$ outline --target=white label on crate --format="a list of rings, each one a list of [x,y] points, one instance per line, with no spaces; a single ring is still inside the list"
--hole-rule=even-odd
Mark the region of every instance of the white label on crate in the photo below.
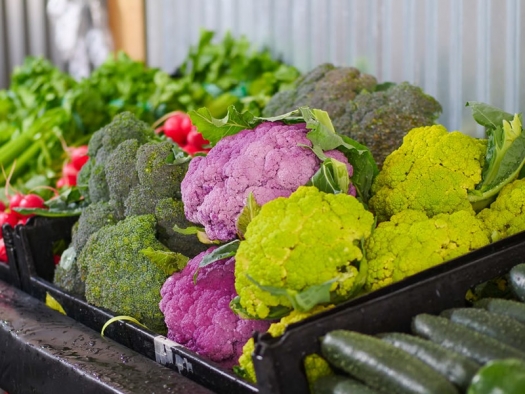
[[[192,364],[184,357],[182,357],[178,354],[174,354],[172,348],[176,347],[180,347],[181,345],[163,336],[159,335],[154,338],[155,358],[157,362],[163,365],[170,364],[176,365],[179,373],[185,370],[188,372],[193,373]]]

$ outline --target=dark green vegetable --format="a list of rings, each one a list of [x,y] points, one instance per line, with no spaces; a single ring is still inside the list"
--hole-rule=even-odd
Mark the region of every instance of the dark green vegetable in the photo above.
[[[412,335],[401,333],[388,333],[379,335],[381,339],[391,344],[416,357],[447,378],[448,380],[464,390],[469,386],[472,378],[480,367],[476,362],[460,354],[445,348],[435,343]]]
[[[512,318],[524,324],[525,324],[525,303],[519,302],[518,301],[495,298],[485,298],[487,299],[482,299],[474,303],[474,308],[482,308],[499,315],[504,315]]]
[[[477,374],[473,377],[472,383],[468,390],[467,394],[521,394],[525,393],[525,364],[522,360],[514,359],[504,359],[490,362],[479,370]]]
[[[525,353],[525,326],[510,317],[497,315],[483,309],[469,308],[459,308],[444,311],[440,314],[453,322],[461,325],[485,335],[489,336],[499,341],[515,348]]]
[[[481,364],[484,364],[492,360],[506,358],[517,358],[525,360],[525,353],[515,349],[493,338],[452,322],[446,318],[427,314],[419,314],[412,321],[412,330],[415,334],[428,339],[448,349],[455,351],[468,357]]]
[[[321,351],[324,358],[331,364],[365,383],[372,388],[390,393],[434,393],[438,394],[458,393],[456,388],[440,374],[415,357],[392,345],[374,337],[346,330],[335,330],[326,334],[321,340]]]
[[[344,394],[348,393],[357,394],[377,394],[379,392],[354,379],[340,375],[329,375],[317,379],[312,386],[312,394]]]
[[[515,266],[510,270],[509,275],[509,280],[511,289],[516,296],[522,301],[525,302],[525,263],[522,263]]]

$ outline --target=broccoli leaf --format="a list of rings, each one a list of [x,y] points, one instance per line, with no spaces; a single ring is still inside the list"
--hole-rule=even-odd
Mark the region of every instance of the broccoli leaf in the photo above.
[[[243,239],[247,228],[249,224],[253,219],[260,212],[261,206],[257,202],[252,192],[250,192],[246,200],[245,205],[238,218],[236,224],[237,231],[240,238]]]
[[[151,247],[142,250],[139,252],[145,256],[153,263],[158,267],[168,276],[183,269],[186,265],[189,259],[189,258],[179,253],[174,252],[165,250],[155,250]]]
[[[202,227],[192,226],[186,228],[182,228],[176,225],[173,226],[173,231],[185,235],[189,235],[198,234],[199,232],[203,232],[204,230]]]
[[[308,182],[305,186],[313,186],[323,192],[335,194],[344,193],[348,193],[350,181],[346,164],[332,158],[328,158],[322,162],[319,169]]]

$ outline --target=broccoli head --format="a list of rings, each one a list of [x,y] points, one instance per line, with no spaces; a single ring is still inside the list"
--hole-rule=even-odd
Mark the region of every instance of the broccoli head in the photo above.
[[[379,221],[388,220],[392,215],[408,209],[424,211],[430,217],[440,213],[450,213],[461,210],[474,211],[468,197],[468,191],[473,189],[482,180],[482,170],[487,144],[486,140],[473,138],[460,132],[448,132],[441,124],[413,129],[407,134],[401,147],[387,157],[381,170],[372,185],[372,196],[369,202],[370,208],[377,216]]]
[[[519,179],[505,186],[500,192],[497,198],[490,206],[490,208],[486,208],[479,212],[478,217],[484,224],[491,236],[492,241],[496,241],[525,230],[525,179]]]
[[[300,309],[291,300],[300,293],[322,286],[329,298],[317,303],[338,302],[349,298],[358,292],[363,282],[363,277],[366,273],[362,243],[371,233],[374,223],[374,217],[355,197],[345,194],[330,194],[321,192],[315,187],[301,186],[287,198],[278,198],[265,204],[248,225],[244,240],[241,241],[236,255],[235,286],[239,296],[240,311],[248,316],[263,319],[283,316],[293,309]]]
[[[186,216],[189,221],[203,225],[209,239],[227,241],[235,238],[237,233],[236,221],[244,206],[247,197],[252,193],[258,204],[262,205],[278,197],[288,196],[300,186],[306,184],[319,168],[321,161],[312,150],[305,147],[312,147],[312,143],[306,136],[308,130],[305,124],[284,125],[279,122],[264,122],[252,130],[248,129],[221,139],[205,156],[196,157],[191,160],[188,171],[181,185],[182,199],[184,203]],[[332,149],[324,154],[347,164],[349,174],[352,175],[352,169],[343,153]],[[353,186],[351,192],[355,194]]]
[[[337,131],[363,144],[369,148],[379,166],[383,163],[386,156],[399,147],[402,143],[403,137],[413,128],[433,125],[442,111],[441,104],[431,96],[424,93],[421,88],[405,82],[400,84],[392,85],[385,90],[363,92],[346,104],[346,109],[343,115],[335,117],[333,123]]]
[[[72,245],[77,254],[82,250],[91,235],[95,233],[104,226],[114,224],[118,221],[115,217],[113,208],[106,202],[96,202],[98,203],[93,203],[84,208],[78,220],[73,228],[72,235]]]
[[[109,193],[110,203],[114,210],[116,215],[119,219],[123,219],[125,208],[124,203],[133,187],[139,183],[139,177],[135,165],[137,158],[137,151],[139,147],[138,141],[134,139],[130,139],[122,142],[111,152],[106,160],[104,168],[105,172],[105,177]]]
[[[354,99],[362,90],[373,91],[377,84],[377,80],[373,76],[361,73],[358,69],[351,67],[336,67],[330,63],[325,63],[318,66],[295,82],[295,88],[292,90],[286,90],[278,93],[271,98],[263,112],[264,116],[270,117],[286,113],[294,110],[302,106],[321,109],[328,112],[332,120],[344,114],[347,102]]]
[[[337,67],[327,63],[319,66],[297,80],[293,89],[280,92],[273,96],[262,113],[268,118],[292,111],[302,106],[321,109],[327,111],[337,132],[347,136],[368,147],[380,167],[386,156],[401,145],[403,137],[412,128],[434,124],[442,110],[441,105],[432,97],[424,93],[422,89],[405,82],[398,85],[392,83],[378,84],[376,78],[353,67]]]
[[[81,275],[85,282],[85,296],[87,301],[94,305],[108,309],[120,315],[124,315],[133,317],[154,331],[161,333],[167,332],[163,315],[157,306],[161,299],[159,290],[167,277],[180,268],[182,256],[168,253],[169,249],[156,239],[156,222],[153,215],[130,216],[113,225],[104,226],[90,237],[82,250],[77,257]],[[163,257],[170,256],[171,259],[150,257],[156,253]]]
[[[484,246],[490,243],[489,237],[482,223],[471,211],[459,211],[449,214],[439,214],[429,219],[424,212],[413,210],[405,210],[395,215],[388,221],[380,223],[365,243],[365,249],[368,262],[368,276],[366,281],[365,290],[370,291],[378,289],[429,268]]]
[[[55,268],[53,282],[59,287],[77,297],[84,298],[85,290],[85,284],[81,277],[77,261],[77,254],[74,247],[70,246],[62,252],[60,260]]]
[[[264,321],[242,319],[230,309],[230,302],[235,297],[234,278],[235,259],[231,258],[216,261],[209,265],[199,268],[199,264],[206,255],[216,248],[212,247],[206,252],[201,253],[188,262],[187,266],[180,272],[174,274],[166,280],[161,289],[162,300],[159,305],[161,310],[165,317],[169,338],[193,351],[218,363],[226,368],[232,368],[241,354],[243,346],[252,335],[254,331],[264,332],[268,329],[269,323]],[[194,276],[197,272],[197,276],[194,282]]]

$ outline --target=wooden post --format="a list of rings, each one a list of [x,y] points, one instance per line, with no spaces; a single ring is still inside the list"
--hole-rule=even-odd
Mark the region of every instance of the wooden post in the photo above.
[[[107,0],[108,8],[109,26],[112,33],[115,51],[124,50],[133,60],[146,61],[145,32],[145,11],[144,0]]]

